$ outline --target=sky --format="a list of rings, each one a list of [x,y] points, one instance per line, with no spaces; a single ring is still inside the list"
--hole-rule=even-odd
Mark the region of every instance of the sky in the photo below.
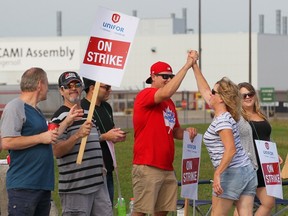
[[[35,0],[27,0],[23,1],[15,0],[0,0],[0,37],[48,37],[57,35],[56,24],[56,15],[57,11],[62,11],[62,36],[89,36],[96,16],[95,12],[98,6],[106,7],[106,8],[129,15],[133,15],[133,10],[137,10],[137,16],[141,19],[170,17],[173,12],[177,18],[182,18],[182,12],[183,8],[187,8],[187,29],[194,29],[194,33],[198,33],[198,4],[199,0],[102,0],[51,0],[47,1]],[[201,0],[201,27],[202,33],[216,33],[249,32],[249,0]],[[259,32],[259,14],[264,15],[264,33],[276,33],[276,10],[281,10],[281,16],[288,16],[288,0],[252,0],[252,32]]]

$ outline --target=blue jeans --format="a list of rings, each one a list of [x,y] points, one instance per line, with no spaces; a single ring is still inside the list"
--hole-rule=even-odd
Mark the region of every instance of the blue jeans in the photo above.
[[[9,189],[8,191],[7,189],[8,195],[8,208],[9,216],[49,216],[50,212],[51,202],[51,191],[40,190],[18,189]]]
[[[114,186],[113,177],[113,173],[111,172],[107,172],[106,178],[108,191],[109,193],[110,200],[112,204],[113,207],[114,192]]]

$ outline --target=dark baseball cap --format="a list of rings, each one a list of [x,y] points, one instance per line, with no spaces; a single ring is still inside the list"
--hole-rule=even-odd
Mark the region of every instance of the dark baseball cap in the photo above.
[[[59,87],[63,86],[67,86],[70,82],[75,81],[82,83],[82,81],[80,77],[76,72],[72,71],[68,71],[63,73],[59,76],[58,83]]]

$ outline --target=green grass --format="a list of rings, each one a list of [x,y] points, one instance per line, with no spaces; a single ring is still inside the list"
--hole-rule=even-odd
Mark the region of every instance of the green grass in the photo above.
[[[130,129],[130,133],[127,134],[127,138],[125,142],[115,144],[115,148],[116,154],[119,173],[119,177],[122,196],[126,199],[127,210],[130,198],[133,197],[131,179],[132,160],[133,154],[133,131],[134,130]],[[278,151],[284,161],[287,153],[288,140],[287,137],[288,121],[275,120],[271,122],[273,130],[272,131],[272,136],[273,141],[277,143]],[[200,179],[209,179],[213,178],[213,168],[205,146],[203,144],[201,154],[200,175]],[[182,147],[182,141],[175,141],[175,156],[174,165],[177,177],[180,181],[181,171]],[[198,191],[198,199],[211,199],[211,185],[200,185]],[[204,134],[204,133],[208,126],[208,124],[197,124],[193,125],[187,125],[182,127],[192,126],[198,129],[198,133]],[[56,184],[56,188],[53,194],[53,198],[57,206],[60,210],[60,202],[59,197],[57,193],[57,181]],[[116,177],[114,171],[115,193],[115,198],[114,203],[117,203],[117,199],[118,195]],[[283,189],[285,199],[288,197],[288,186],[286,190],[285,186]],[[7,153],[8,152],[2,151],[0,154],[0,158],[5,158]],[[56,171],[56,180],[57,178],[57,167],[55,163]],[[180,194],[180,187],[179,192]]]

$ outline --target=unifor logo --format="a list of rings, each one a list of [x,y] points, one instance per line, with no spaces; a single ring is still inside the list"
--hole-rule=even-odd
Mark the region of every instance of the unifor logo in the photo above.
[[[116,23],[120,21],[120,15],[115,13],[112,15],[112,20],[115,24]]]
[[[269,143],[267,142],[265,142],[265,146],[268,151],[269,149]]]

